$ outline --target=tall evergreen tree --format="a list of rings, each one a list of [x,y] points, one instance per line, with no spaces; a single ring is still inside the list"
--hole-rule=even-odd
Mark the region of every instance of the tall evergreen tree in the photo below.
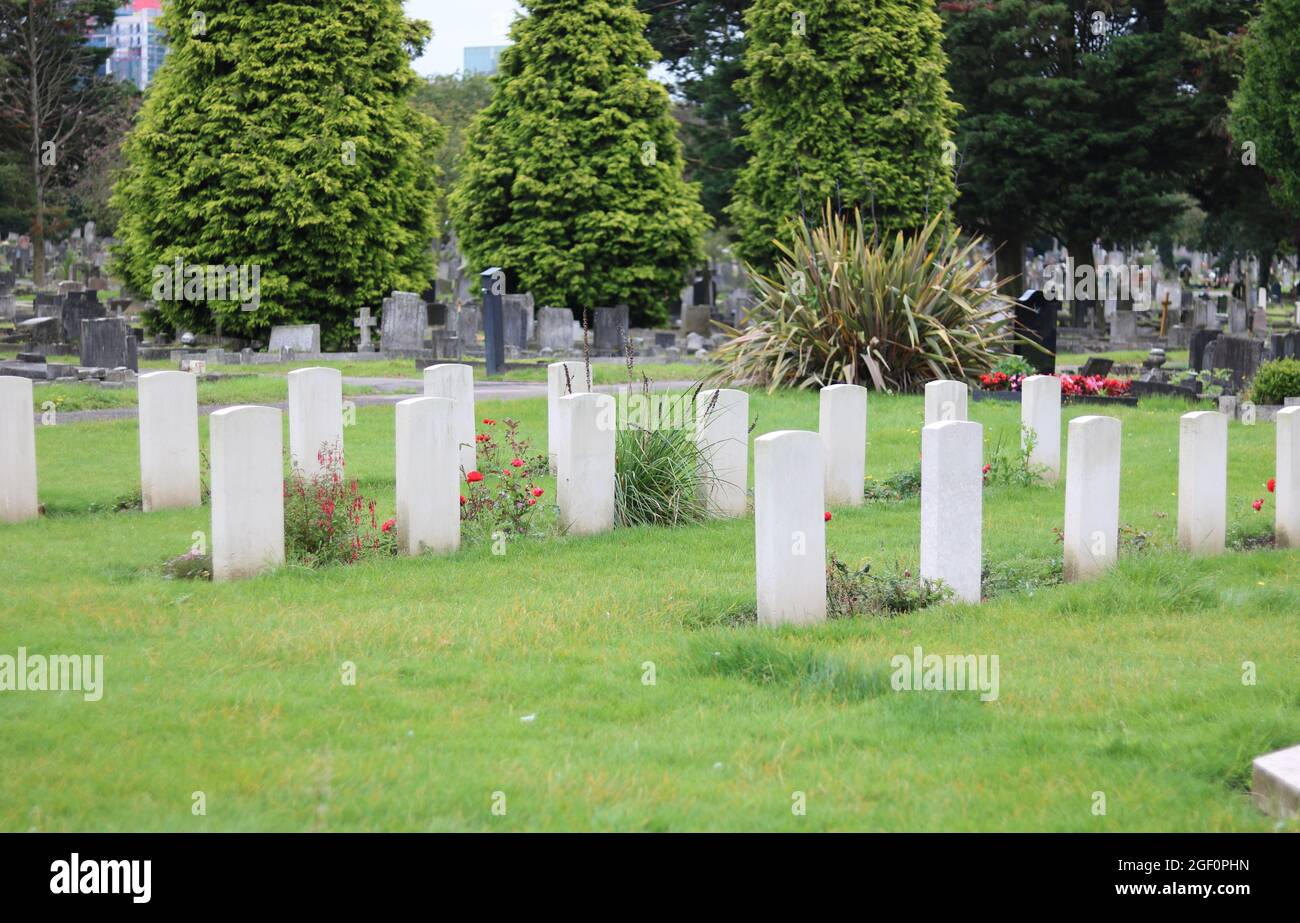
[[[1297,45],[1297,29],[1300,22],[1300,0],[1263,0],[1259,16],[1251,23],[1245,47],[1245,70],[1233,107],[1232,134],[1240,146],[1252,145],[1274,201],[1292,220],[1292,240],[1300,245],[1300,119],[1296,116],[1300,95],[1300,49]]]
[[[739,142],[742,132],[741,116],[745,106],[739,95],[739,81],[744,76],[743,53],[745,48],[744,15],[753,0],[638,0],[638,7],[651,17],[646,33],[675,81],[674,92],[684,105],[682,133],[687,178],[700,183],[702,204],[715,221],[725,222],[725,207],[730,203],[737,172],[748,159]]]
[[[262,336],[275,323],[319,322],[328,345],[350,342],[352,313],[396,288],[423,291],[432,276],[431,243],[436,234],[438,202],[434,153],[443,136],[436,122],[412,109],[410,97],[417,78],[409,64],[429,36],[427,23],[406,20],[399,0],[298,0],[266,4],[235,0],[172,0],[162,17],[170,48],[125,148],[128,168],[115,189],[114,204],[122,213],[116,271],[138,292],[153,293],[157,270],[175,264],[260,266],[260,298],[256,311],[241,310],[239,301],[165,300],[157,302],[165,326]]]
[[[928,0],[756,0],[747,15],[746,76],[741,91],[752,107],[744,116],[745,144],[752,158],[740,173],[729,214],[736,229],[740,255],[759,266],[768,266],[776,253],[772,242],[788,219],[802,216],[814,221],[827,200],[846,210],[858,206],[882,234],[920,228],[929,216],[949,208],[956,194],[952,166],[945,154],[957,107],[949,98],[941,20]]]
[[[1179,35],[1166,28],[1166,0],[1118,0],[1103,5],[1087,0],[954,0],[939,4],[947,20],[947,47],[954,92],[963,109],[956,135],[961,184],[957,213],[963,225],[981,230],[1000,242],[999,276],[1019,275],[1024,242],[1037,235],[1053,235],[1065,241],[1076,259],[1091,260],[1092,242],[1127,243],[1141,240],[1165,227],[1186,206],[1182,194],[1193,148],[1185,142],[1196,126],[1180,74]]]
[[[1275,255],[1292,248],[1295,237],[1295,219],[1287,215],[1270,197],[1267,174],[1257,165],[1257,150],[1235,142],[1230,132],[1230,108],[1244,69],[1243,50],[1248,23],[1259,11],[1262,0],[1178,0],[1170,6],[1170,23],[1183,37],[1183,84],[1195,90],[1188,96],[1197,130],[1183,142],[1195,146],[1195,168],[1188,173],[1189,188],[1205,215],[1198,238],[1187,242],[1215,252],[1222,268],[1252,253],[1260,259],[1261,284],[1266,284]]]
[[[451,196],[453,222],[462,248],[475,267],[503,266],[513,287],[529,290],[543,303],[579,308],[627,303],[638,324],[664,322],[667,302],[681,288],[685,271],[700,255],[700,238],[708,223],[694,186],[683,181],[681,152],[666,90],[646,75],[655,53],[644,35],[646,20],[630,0],[523,0],[526,16],[516,20],[510,33],[514,43],[501,55],[493,99],[469,127],[461,178]]]

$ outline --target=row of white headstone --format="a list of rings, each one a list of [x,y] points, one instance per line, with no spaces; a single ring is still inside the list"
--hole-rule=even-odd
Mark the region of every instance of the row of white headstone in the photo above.
[[[825,617],[825,508],[863,503],[867,440],[867,390],[856,385],[834,385],[821,390],[818,432],[782,431],[755,439],[755,519],[760,619],[763,623],[806,622]],[[454,551],[460,540],[459,482],[476,465],[473,373],[468,365],[444,364],[425,369],[423,397],[401,401],[396,412],[397,525],[400,548],[407,553]],[[216,411],[210,421],[213,573],[220,580],[247,576],[284,561],[282,423],[276,408],[245,406]],[[982,426],[967,420],[968,388],[961,382],[941,381],[927,384],[922,439],[921,576],[946,581],[959,599],[979,601],[982,548]],[[590,392],[583,363],[553,363],[548,370],[548,448],[556,474],[561,528],[569,534],[596,534],[614,528],[616,399]],[[1093,576],[1112,564],[1117,556],[1121,425],[1114,417],[1084,416],[1069,423],[1063,566],[1068,581]],[[189,372],[154,372],[139,378],[140,454],[144,510],[200,505],[197,381]],[[1180,422],[1179,542],[1194,554],[1223,551],[1226,531],[1227,418],[1219,413],[1187,413]],[[718,516],[743,516],[747,511],[749,420],[747,393],[720,388],[698,393],[694,427],[710,483],[707,505]],[[343,448],[342,375],[336,369],[308,368],[289,373],[289,434],[292,463],[310,477],[322,471],[321,446]],[[27,379],[0,377],[0,521],[21,521],[37,514],[32,385]],[[1059,478],[1061,403],[1059,379],[1035,375],[1023,382],[1022,431],[1033,434],[1031,461],[1050,482]],[[1283,546],[1300,546],[1300,407],[1281,411],[1277,424],[1276,536]]]
[[[826,619],[824,508],[840,499],[831,492],[832,470],[845,462],[845,452],[827,430],[843,424],[856,432],[865,431],[865,390],[850,404],[840,390],[855,386],[836,386],[822,390],[821,434],[786,430],[755,439],[755,515],[759,622],[770,625],[811,623]],[[938,381],[926,385],[922,438],[920,576],[948,584],[958,601],[980,602],[982,585],[983,426],[967,420],[968,390],[964,382]],[[1121,464],[1121,423],[1107,416],[1082,416],[1069,421],[1064,516],[1064,578],[1072,582],[1097,576],[1115,563],[1118,555]],[[1221,554],[1226,546],[1228,418],[1217,412],[1189,412],[1180,418],[1177,534],[1180,548],[1197,555]],[[1022,383],[1022,445],[1029,449],[1029,462],[1046,482],[1055,482],[1060,476],[1061,391],[1059,378],[1033,375]],[[1288,408],[1277,414],[1275,536],[1280,547],[1300,548],[1300,408]],[[862,484],[862,468],[842,475]],[[851,502],[862,502],[860,489]]]

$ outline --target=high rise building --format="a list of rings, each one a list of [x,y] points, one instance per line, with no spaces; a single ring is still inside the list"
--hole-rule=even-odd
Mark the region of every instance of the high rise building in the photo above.
[[[499,46],[479,46],[465,47],[463,54],[463,75],[491,75],[497,73],[499,56],[509,45]]]
[[[102,74],[133,83],[142,90],[147,88],[154,74],[161,65],[167,50],[164,35],[158,23],[162,13],[160,0],[133,0],[118,7],[115,18],[110,25],[94,30],[88,39],[90,46],[112,49],[112,53],[101,68]]]

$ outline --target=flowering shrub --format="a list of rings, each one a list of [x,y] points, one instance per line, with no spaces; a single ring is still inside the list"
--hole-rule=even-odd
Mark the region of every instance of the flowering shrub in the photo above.
[[[322,469],[310,478],[296,466],[284,484],[285,517],[285,548],[287,561],[311,567],[354,563],[368,557],[396,555],[397,539],[394,519],[379,523],[375,500],[361,495],[357,480],[345,480],[343,453],[337,444],[326,444],[317,454]]]
[[[461,499],[462,521],[475,524],[485,535],[500,531],[520,535],[528,534],[532,528],[535,512],[546,492],[535,482],[548,472],[547,456],[538,453],[530,455],[530,441],[518,435],[518,422],[510,419],[501,420],[499,429],[497,420],[483,419],[484,431],[476,434],[476,460],[479,468],[466,474],[467,488]]]

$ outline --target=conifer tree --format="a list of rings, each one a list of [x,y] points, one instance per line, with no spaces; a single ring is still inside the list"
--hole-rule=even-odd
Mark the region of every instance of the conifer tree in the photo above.
[[[816,220],[826,202],[846,211],[857,206],[880,234],[920,229],[930,215],[947,210],[956,196],[951,158],[945,155],[957,108],[949,98],[941,22],[931,0],[756,0],[747,12],[746,76],[741,93],[753,107],[744,115],[749,162],[740,172],[730,213],[741,255],[761,268],[771,264],[775,251],[771,242],[789,218]]]
[[[1300,0],[1263,0],[1259,15],[1251,22],[1245,48],[1245,68],[1241,84],[1233,103],[1232,134],[1239,145],[1257,158],[1259,168],[1268,180],[1269,193],[1279,208],[1294,222],[1291,227],[1293,242],[1300,244],[1300,120],[1296,117],[1300,95],[1300,52],[1297,48],[1297,26],[1300,22]]]
[[[666,90],[647,75],[656,53],[643,35],[648,17],[636,11],[633,0],[523,0],[526,16],[516,19],[511,31],[512,44],[501,56],[492,100],[470,126],[459,180],[450,198],[453,223],[463,250],[476,271],[502,266],[513,289],[532,292],[539,303],[580,309],[627,303],[635,325],[665,321],[666,303],[676,297],[688,268],[700,257],[700,238],[709,225],[695,186],[683,180],[681,152]]]
[[[435,121],[414,111],[410,97],[417,78],[410,63],[429,36],[428,24],[405,19],[400,0],[305,0],[267,4],[236,0],[171,0],[162,19],[170,50],[125,147],[127,167],[115,190],[114,205],[122,212],[115,269],[131,287],[147,297],[153,294],[160,269],[173,266],[259,266],[260,280],[256,309],[242,309],[240,300],[158,300],[158,326],[258,336],[277,323],[320,322],[325,343],[335,347],[352,340],[352,313],[361,306],[375,306],[392,289],[424,290],[432,276],[432,250],[438,219],[437,169],[432,158],[443,134]]]

